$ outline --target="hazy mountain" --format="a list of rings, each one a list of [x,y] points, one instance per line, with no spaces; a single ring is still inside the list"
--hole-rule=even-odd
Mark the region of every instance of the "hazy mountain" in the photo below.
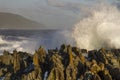
[[[41,24],[31,20],[27,19],[24,17],[20,15],[9,13],[0,13],[0,28],[3,29],[43,29],[46,27]]]

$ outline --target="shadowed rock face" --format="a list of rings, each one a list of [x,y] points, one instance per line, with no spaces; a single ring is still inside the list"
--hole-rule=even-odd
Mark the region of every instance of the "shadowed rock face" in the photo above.
[[[31,54],[24,52],[19,52],[15,50],[14,49],[13,53],[9,53],[8,51],[4,51],[3,53],[4,54],[0,56],[0,79],[9,80],[119,80],[120,78],[120,51],[119,49],[115,49],[107,50],[103,48],[99,50],[96,50],[88,51],[85,49],[80,49],[76,47],[72,47],[69,45],[67,45],[63,44],[60,49],[53,49],[46,51],[45,51],[43,47],[41,47],[37,50],[35,52],[32,56]],[[89,56],[84,56],[84,54],[86,54]]]

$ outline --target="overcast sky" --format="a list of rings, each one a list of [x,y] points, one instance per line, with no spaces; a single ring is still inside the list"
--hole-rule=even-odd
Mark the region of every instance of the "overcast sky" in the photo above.
[[[89,6],[94,4],[98,4],[101,0],[0,0],[0,12],[3,12],[12,13],[24,16],[24,17],[34,21],[36,21],[44,25],[45,26],[49,27],[51,29],[58,28],[60,29],[66,27],[71,27],[78,21],[80,16],[81,16],[82,11],[83,7]],[[107,0],[108,3],[116,2],[120,3],[119,2],[118,0]]]

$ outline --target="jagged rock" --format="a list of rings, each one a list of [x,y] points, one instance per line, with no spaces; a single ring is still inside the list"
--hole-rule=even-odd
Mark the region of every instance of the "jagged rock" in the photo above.
[[[64,71],[63,73],[64,70],[57,67],[56,67],[52,69],[49,75],[47,80],[64,80]]]
[[[102,62],[105,64],[108,64],[108,61],[106,57],[107,52],[105,52],[107,51],[103,48],[99,50],[97,55],[98,59],[97,61]]]
[[[40,63],[44,63],[45,62],[46,52],[43,47],[39,46],[41,47],[35,52],[37,52],[39,57]]]
[[[73,59],[73,54],[71,46],[69,45],[67,49],[67,53],[69,54],[69,64],[73,65],[73,61],[74,57]]]
[[[119,63],[118,59],[112,58],[110,61],[110,62],[114,67],[118,67],[119,69],[120,65],[119,67]]]
[[[77,47],[72,47],[72,51],[74,52],[76,56],[78,56],[83,64],[84,64],[86,59],[85,58],[82,54],[87,53],[87,50],[83,49],[79,50]]]
[[[72,64],[68,65],[68,67],[66,69],[66,80],[76,80],[77,70],[77,68],[73,65]]]
[[[16,50],[14,50],[13,53],[13,65],[14,73],[15,73],[20,70],[20,62],[21,64],[19,55]]]
[[[94,59],[97,60],[97,55],[96,57],[97,50],[90,50],[92,51],[88,51],[88,60],[92,61],[90,60]]]
[[[4,75],[3,74],[2,69],[0,69],[0,76]]]
[[[112,80],[112,79],[111,75],[110,75],[108,70],[104,70],[102,71],[101,71],[98,73],[102,80]]]
[[[0,71],[0,76],[6,75],[4,74],[7,72],[7,68],[1,68]]]
[[[108,68],[111,75],[113,79],[118,80],[120,79],[120,68],[116,68],[108,66],[110,67]]]
[[[2,56],[0,56],[0,62],[3,64],[8,65],[12,64],[13,58],[12,56],[8,51],[4,51]]]
[[[93,80],[102,80],[104,79],[101,79],[99,75],[98,74],[94,74],[93,76]],[[108,78],[108,80],[109,80],[109,79]]]
[[[84,76],[83,80],[101,80],[101,79],[98,74],[95,74],[90,71],[87,71]]]
[[[74,58],[71,46],[69,44],[67,47],[67,51],[69,58],[68,56],[69,61],[68,66],[67,66],[65,71],[66,79],[67,80],[76,80],[77,78],[76,79],[77,71],[77,67],[74,65],[73,60],[74,62]]]
[[[2,56],[1,54],[0,56],[0,79],[9,80],[119,80],[120,78],[120,56],[119,58],[120,49],[115,49],[107,50],[103,48],[99,49],[101,50],[96,50],[88,51],[85,49],[80,49],[76,47],[72,47],[69,45],[67,45],[63,44],[60,49],[59,51],[56,47],[56,49],[51,49],[46,52],[43,47],[41,47],[37,50],[36,50],[34,55],[24,52],[17,52],[15,49],[12,54],[7,51],[4,51]],[[87,53],[87,57],[86,55]],[[47,72],[47,76],[46,74]]]
[[[114,67],[118,67],[119,69],[120,65],[119,58],[115,55],[116,54],[110,51],[108,51],[108,53],[106,55],[107,61],[108,59],[109,64],[113,65]]]
[[[39,56],[36,52],[33,56],[33,63],[35,67],[40,67],[39,62]]]
[[[111,49],[111,52],[113,52],[115,56],[119,58],[120,56],[120,49]]]
[[[38,79],[42,80],[43,76],[42,73],[43,75],[41,67],[42,64],[39,64],[44,61],[43,57],[44,55],[43,48],[40,48],[38,51],[37,50],[33,56],[33,57],[34,71],[32,73],[34,77],[33,79]]]
[[[90,71],[86,71],[83,77],[83,80],[93,80],[93,75]]]
[[[74,65],[76,68],[74,68],[78,71],[77,72],[76,78],[78,79],[83,76],[86,70],[85,64],[82,63],[82,62],[78,56],[77,55],[74,59],[73,63],[74,62],[73,66]]]
[[[60,51],[58,52],[63,53],[67,53],[67,45],[63,44],[62,44],[60,48]]]
[[[64,80],[64,68],[62,63],[62,59],[61,56],[55,53],[56,54],[52,55],[52,58],[51,56],[50,60],[53,65],[52,66],[52,68],[50,72],[47,80]]]
[[[95,73],[96,74],[101,70],[99,66],[98,66],[96,61],[94,60],[92,60],[90,68],[91,72]]]
[[[108,61],[105,54],[107,54],[106,50],[103,48],[98,51],[96,50],[90,51],[88,53],[88,58],[92,59],[90,60],[94,59],[98,62],[101,62],[105,64],[108,64]]]
[[[25,75],[26,74],[22,75],[22,76],[21,80],[42,80],[41,74],[41,70],[39,69],[34,71],[33,71]]]
[[[62,46],[61,44],[61,47],[59,51],[59,52],[63,59],[62,62],[65,68],[69,65],[69,57],[68,50],[66,49],[68,49],[67,45],[63,44]]]
[[[9,72],[4,76],[6,76],[4,80],[11,80],[10,76],[13,75]]]
[[[106,68],[105,67],[104,63],[100,62],[98,63],[100,64],[98,64],[100,68],[100,71],[102,71]]]

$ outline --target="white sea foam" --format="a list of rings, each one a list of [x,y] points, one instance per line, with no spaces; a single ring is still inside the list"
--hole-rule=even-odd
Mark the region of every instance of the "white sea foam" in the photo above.
[[[20,41],[18,40],[9,40],[11,41],[4,39],[3,38],[4,35],[0,36],[0,45],[5,44],[7,44],[7,46],[4,46],[0,47],[0,51],[5,49],[11,51],[14,49],[16,49],[20,51],[28,51],[26,52],[34,53],[35,48],[36,49],[41,45],[45,47],[46,49],[58,47],[62,44],[64,43],[66,44],[70,44],[74,46],[76,46],[80,48],[93,49],[98,49],[102,47],[109,48],[120,48],[120,34],[119,36],[120,30],[120,12],[116,6],[114,3],[114,5],[102,2],[100,4],[96,4],[91,6],[84,6],[80,8],[82,16],[80,15],[79,17],[80,19],[78,23],[73,26],[71,30],[59,30],[49,34],[48,33],[44,33],[44,36],[40,36],[40,34],[35,34],[29,37],[14,36],[18,39],[20,39]]]
[[[110,4],[104,4],[100,5],[94,6],[96,8],[91,9],[87,13],[87,11],[85,12],[89,15],[88,16],[82,19],[76,24],[75,23],[75,27],[73,27],[72,37],[75,39],[76,44],[79,48],[94,49],[98,49],[102,47],[109,48],[120,48],[120,34],[119,36],[120,32],[120,12],[114,4],[114,6]]]
[[[14,41],[5,39],[3,39],[4,34],[3,36],[0,36],[0,45],[7,45],[5,46],[1,46],[0,49],[1,53],[3,50],[7,50],[11,52],[15,49],[19,51],[26,51],[32,53],[33,53],[34,49],[34,46],[37,46],[33,44],[37,43],[35,42],[33,42],[32,39],[29,38],[28,40],[28,37],[26,41],[26,38],[23,38],[22,37],[21,41],[17,40],[12,40]],[[21,37],[18,36],[17,38],[21,38]]]

